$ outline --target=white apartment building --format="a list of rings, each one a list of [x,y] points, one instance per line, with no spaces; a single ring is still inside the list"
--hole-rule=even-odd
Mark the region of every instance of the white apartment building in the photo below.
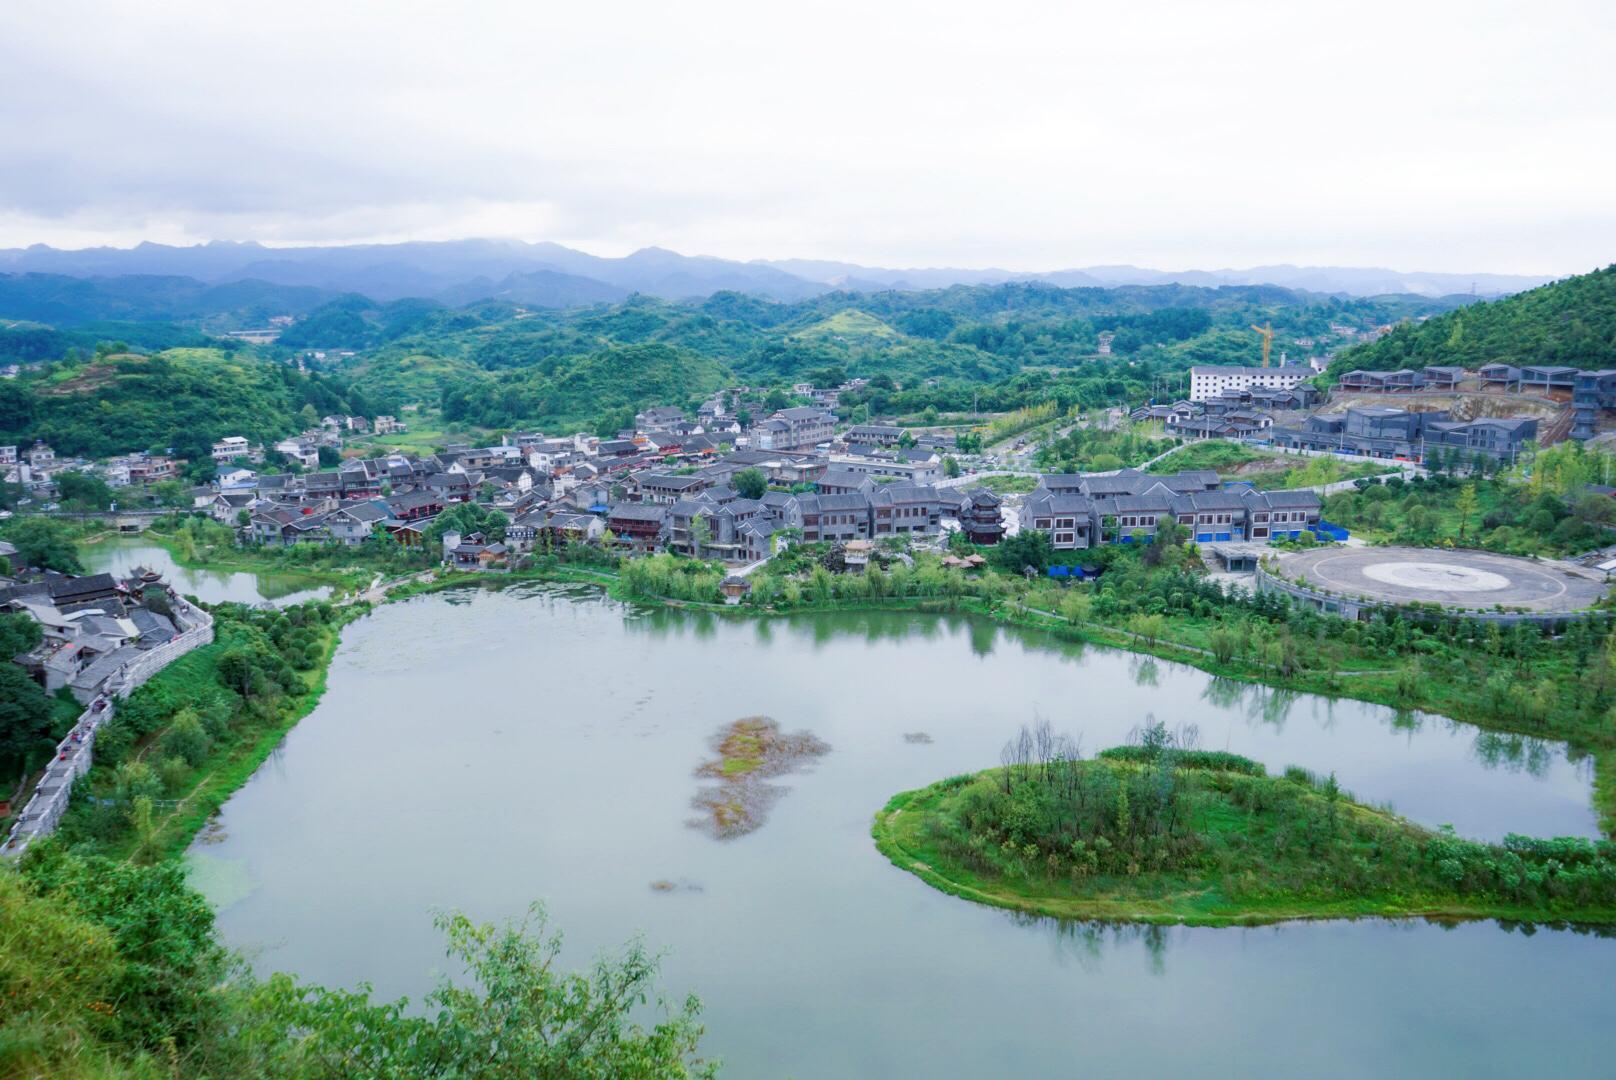
[[[211,454],[214,461],[221,463],[246,458],[250,452],[248,440],[241,436],[227,436],[212,445]]]
[[[1204,401],[1214,397],[1226,390],[1240,390],[1255,387],[1270,387],[1280,389],[1290,389],[1315,374],[1308,366],[1293,366],[1269,368],[1245,366],[1195,366],[1190,369],[1190,401]]]

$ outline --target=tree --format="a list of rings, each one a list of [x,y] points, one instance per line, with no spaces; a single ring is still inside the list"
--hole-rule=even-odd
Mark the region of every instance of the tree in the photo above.
[[[31,616],[21,613],[0,612],[0,660],[7,660],[26,652],[38,645],[43,635],[41,627]]]
[[[278,681],[275,677],[275,659],[263,646],[249,645],[230,649],[221,656],[217,666],[217,676],[222,684],[249,700],[255,697],[274,692],[278,687]]]
[[[57,475],[55,482],[62,502],[72,508],[82,512],[105,511],[114,498],[111,487],[100,477],[77,471],[67,471]]]
[[[19,774],[26,772],[31,757],[42,752],[48,753],[52,747],[51,704],[44,691],[17,666],[9,662],[9,656],[0,665],[0,761],[9,761]]]
[[[944,457],[942,464],[945,477],[952,478],[958,478],[962,473],[961,467],[955,457],[950,455]]]
[[[17,548],[17,560],[20,564],[39,569],[51,569],[66,573],[83,574],[84,568],[77,555],[75,546],[68,526],[52,519],[40,517],[27,517],[13,523],[6,531],[5,538]]]
[[[1459,539],[1462,544],[1465,539],[1468,525],[1477,510],[1478,498],[1475,484],[1473,482],[1462,487],[1457,497],[1456,504],[1459,517]]]
[[[438,544],[446,532],[458,532],[463,536],[480,531],[492,542],[502,541],[508,521],[504,514],[473,502],[467,502],[451,506],[432,520],[425,533],[428,544]]]
[[[692,517],[689,529],[689,535],[690,555],[697,558],[704,557],[711,538],[711,529],[706,515],[698,513]]]
[[[789,398],[785,391],[779,388],[774,388],[767,392],[764,401],[764,407],[770,413],[784,409],[789,403]]]
[[[153,494],[162,506],[175,508],[187,508],[191,503],[184,485],[175,480],[166,480],[158,483],[152,487]]]
[[[741,470],[734,475],[731,481],[731,486],[743,497],[748,499],[757,500],[762,498],[767,489],[767,479],[764,473],[758,468],[752,467]]]
[[[406,1002],[374,1003],[368,993],[297,985],[289,976],[277,975],[250,991],[246,1008],[257,1043],[280,1055],[273,1075],[332,1075],[331,1066],[339,1062],[341,1076],[550,1077],[559,1080],[604,1080],[621,1077],[667,1080],[714,1076],[716,1066],[698,1059],[700,1001],[690,996],[676,1009],[655,993],[658,960],[635,940],[615,957],[600,957],[587,973],[559,970],[560,934],[549,932],[543,908],[535,903],[524,920],[500,926],[474,924],[463,915],[439,916],[436,924],[448,936],[452,968],[468,973],[462,980],[443,979],[425,998],[425,1010],[406,1010]],[[648,1031],[637,1018],[651,1000],[661,1015]]]
[[[82,858],[55,848],[26,866],[23,876],[39,894],[86,917],[109,933],[119,960],[103,1000],[118,1004],[107,1012],[121,1045],[157,1050],[170,1040],[181,1050],[192,1044],[208,1027],[225,1000],[216,990],[230,963],[214,934],[213,911],[201,895],[187,887],[182,862],[170,859],[153,866],[138,866],[103,858]]]
[[[1163,614],[1142,614],[1133,616],[1128,627],[1136,636],[1143,639],[1148,646],[1153,646],[1162,636],[1165,629],[1165,620]]]
[[[183,708],[173,717],[168,731],[163,740],[163,747],[166,752],[182,760],[188,765],[194,767],[198,766],[206,759],[212,741],[203,729],[199,717],[193,709]]]
[[[1053,557],[1052,543],[1048,535],[1040,531],[1028,529],[1021,531],[1017,535],[1003,538],[993,550],[992,558],[1000,567],[1018,574],[1028,567],[1041,574],[1046,570]]]

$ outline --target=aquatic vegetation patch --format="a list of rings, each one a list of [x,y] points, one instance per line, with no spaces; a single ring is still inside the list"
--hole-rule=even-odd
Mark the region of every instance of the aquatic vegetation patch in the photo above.
[[[763,781],[800,770],[810,761],[829,752],[830,746],[809,732],[784,733],[772,718],[752,715],[735,721],[721,729],[710,743],[717,757],[696,767],[695,776],[720,782],[700,788],[691,803],[701,814],[689,823],[720,840],[737,838],[761,827],[775,803],[787,792],[785,787]]]

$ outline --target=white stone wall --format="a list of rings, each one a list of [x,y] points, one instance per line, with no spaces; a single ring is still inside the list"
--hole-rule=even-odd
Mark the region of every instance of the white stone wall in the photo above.
[[[68,806],[73,782],[86,774],[93,763],[93,749],[96,733],[115,713],[117,699],[124,698],[175,659],[214,640],[214,619],[206,612],[179,598],[174,605],[176,613],[191,626],[174,640],[146,652],[106,681],[56,749],[55,757],[21,813],[0,853],[8,857],[20,855],[33,840],[55,830]],[[99,712],[94,706],[99,700],[106,703]]]

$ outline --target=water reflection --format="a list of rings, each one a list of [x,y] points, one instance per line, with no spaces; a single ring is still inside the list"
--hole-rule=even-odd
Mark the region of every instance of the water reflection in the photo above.
[[[117,539],[90,545],[82,549],[81,558],[89,572],[125,575],[140,567],[156,570],[182,594],[194,596],[206,603],[234,602],[241,603],[273,602],[279,607],[329,597],[332,590],[327,586],[314,586],[308,577],[293,573],[254,573],[193,568],[180,565],[166,549],[149,541]]]
[[[1550,765],[1557,746],[1539,739],[1517,734],[1478,731],[1474,741],[1474,747],[1477,758],[1490,768],[1503,768],[1513,771],[1523,771],[1535,777],[1543,776]]]
[[[1155,659],[1147,656],[1141,656],[1135,655],[1130,662],[1130,672],[1136,686],[1153,687],[1159,685],[1160,669]]]
[[[1051,956],[1060,964],[1073,964],[1085,973],[1098,973],[1108,956],[1125,955],[1136,948],[1145,954],[1149,974],[1159,977],[1167,974],[1169,953],[1178,948],[1193,948],[1198,938],[1208,935],[1275,935],[1322,924],[1315,921],[1296,920],[1251,927],[1194,927],[1181,925],[1125,923],[1112,921],[1067,919],[1002,910],[1001,914],[1010,925],[1044,935],[1051,947]],[[1433,928],[1449,934],[1465,927],[1491,928],[1507,936],[1533,937],[1540,932],[1559,932],[1601,940],[1616,940],[1616,926],[1577,924],[1560,921],[1528,922],[1506,919],[1403,918],[1390,919],[1331,920],[1378,927],[1391,932],[1415,933]]]

